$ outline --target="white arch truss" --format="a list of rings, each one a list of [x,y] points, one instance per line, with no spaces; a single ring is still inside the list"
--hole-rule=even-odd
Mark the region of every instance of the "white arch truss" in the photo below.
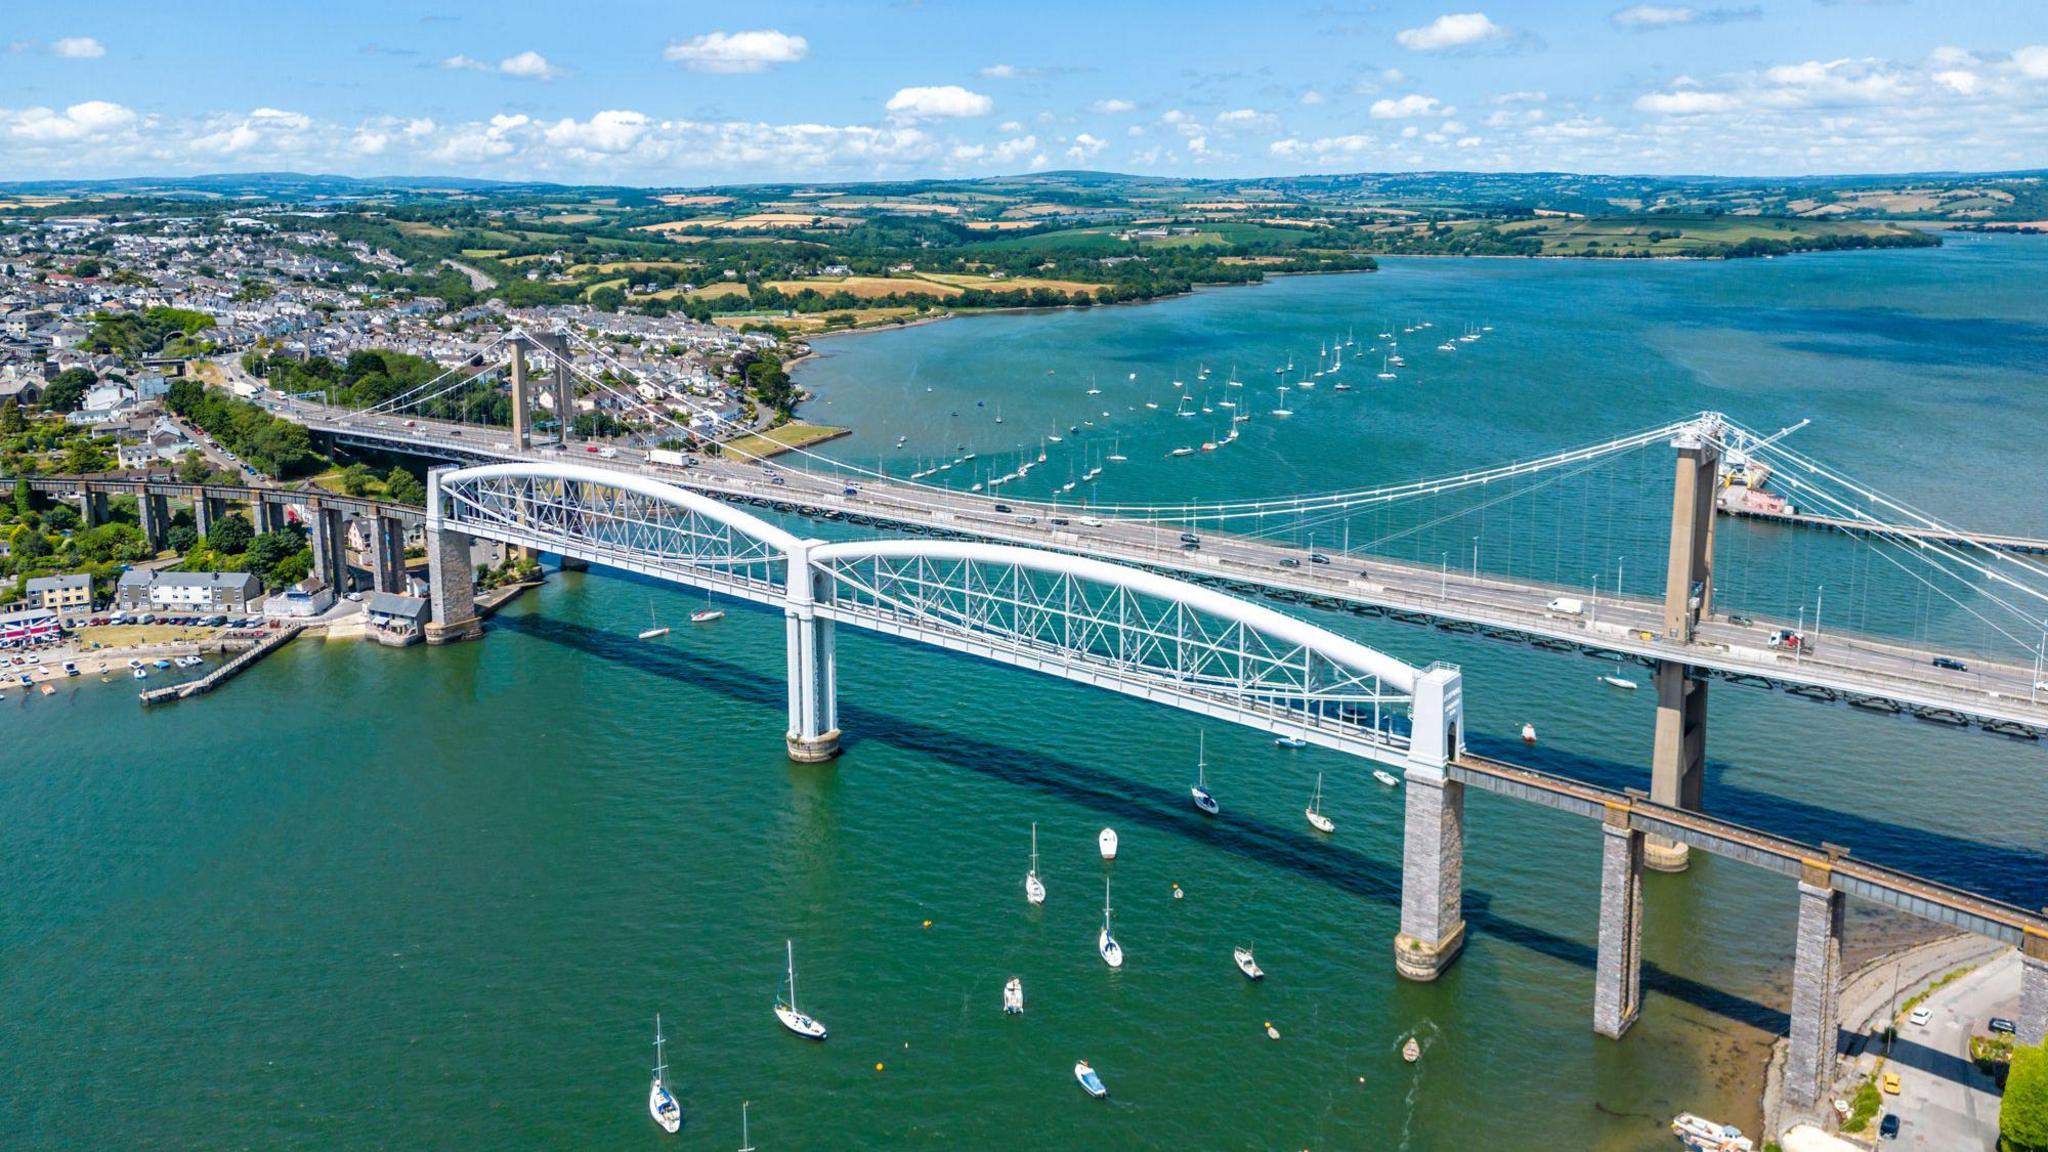
[[[798,538],[780,527],[719,501],[640,475],[564,462],[499,464],[437,473],[430,492],[429,524],[504,543],[535,548],[571,558],[709,587],[763,603],[780,603],[785,598],[789,557],[801,547]]]
[[[812,545],[809,550],[811,588],[818,617],[903,637],[1273,731],[1399,757],[1408,747],[1407,717],[1419,671],[1345,637],[1254,603],[1158,574],[1079,557],[1006,545],[924,540],[884,540]]]

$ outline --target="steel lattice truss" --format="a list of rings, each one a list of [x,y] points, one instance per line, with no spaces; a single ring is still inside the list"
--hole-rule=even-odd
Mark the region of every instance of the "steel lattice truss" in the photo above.
[[[781,603],[785,594],[787,563],[783,548],[702,510],[618,485],[545,475],[454,475],[441,483],[441,516],[450,527],[466,533],[644,573],[667,576],[764,602]]]
[[[1407,748],[1404,714],[1411,697],[1388,690],[1374,673],[1309,644],[1271,634],[1250,620],[1229,618],[1155,591],[1069,573],[973,558],[855,556],[814,560],[813,580],[820,616],[981,654],[991,658],[1215,714],[1285,727],[1330,729],[1395,750]]]

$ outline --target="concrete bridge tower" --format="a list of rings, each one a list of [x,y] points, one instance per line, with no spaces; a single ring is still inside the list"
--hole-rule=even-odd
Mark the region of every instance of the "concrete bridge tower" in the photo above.
[[[1712,612],[1715,504],[1719,485],[1718,418],[1706,417],[1681,431],[1670,444],[1677,450],[1662,639],[1674,643],[1689,643],[1700,620]],[[1653,673],[1657,702],[1650,798],[1658,803],[1693,810],[1700,809],[1707,719],[1707,679],[1682,661],[1660,660]],[[1690,854],[1684,844],[1653,836],[1644,848],[1643,865],[1659,871],[1684,871]]]

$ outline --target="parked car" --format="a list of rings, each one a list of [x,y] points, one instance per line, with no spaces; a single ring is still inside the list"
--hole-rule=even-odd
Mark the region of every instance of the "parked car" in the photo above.
[[[1952,658],[1939,656],[1932,659],[1932,666],[1942,669],[1959,672],[1967,671],[1967,667],[1964,662]]]
[[[1901,1083],[1898,1073],[1891,1071],[1887,1071],[1883,1074],[1882,1083],[1882,1089],[1885,1094],[1896,1095],[1901,1092]]]
[[[1925,1027],[1931,1019],[1931,1012],[1927,1007],[1922,1006],[1914,1009],[1909,1016],[1909,1022],[1916,1027]]]
[[[1881,1121],[1879,1130],[1880,1136],[1886,1139],[1895,1139],[1899,1136],[1901,1128],[1901,1117],[1895,1113],[1887,1113]]]
[[[1987,1024],[1990,1032],[2011,1035],[2016,1034],[2016,1025],[2011,1019],[2000,1017],[1992,1017]]]

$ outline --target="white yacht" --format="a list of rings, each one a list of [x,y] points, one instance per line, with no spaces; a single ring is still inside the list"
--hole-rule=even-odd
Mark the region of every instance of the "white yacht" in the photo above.
[[[1315,789],[1309,806],[1305,811],[1306,818],[1313,828],[1326,834],[1334,833],[1334,823],[1326,816],[1322,814],[1320,803],[1323,779],[1322,773],[1319,772]]]
[[[682,1119],[679,1106],[664,1081],[666,1066],[663,1057],[664,1038],[661,1031],[660,1018],[657,1014],[657,1035],[654,1043],[657,1050],[657,1062],[653,1070],[648,1104],[651,1115],[665,1131],[672,1134],[679,1131]]]
[[[821,1041],[827,1038],[827,1029],[822,1023],[798,1009],[794,987],[793,942],[786,942],[787,967],[786,980],[787,999],[778,997],[774,1007],[775,1014],[786,1029],[802,1037]]]
[[[1042,905],[1045,899],[1046,891],[1038,873],[1038,851],[1036,845],[1036,826],[1035,821],[1032,825],[1031,838],[1032,842],[1030,867],[1025,882],[1025,889],[1028,902],[1033,905]]]
[[[1105,901],[1103,923],[1098,935],[1098,951],[1105,963],[1112,969],[1120,969],[1123,962],[1123,950],[1112,934],[1110,895],[1110,882],[1105,878]]]

